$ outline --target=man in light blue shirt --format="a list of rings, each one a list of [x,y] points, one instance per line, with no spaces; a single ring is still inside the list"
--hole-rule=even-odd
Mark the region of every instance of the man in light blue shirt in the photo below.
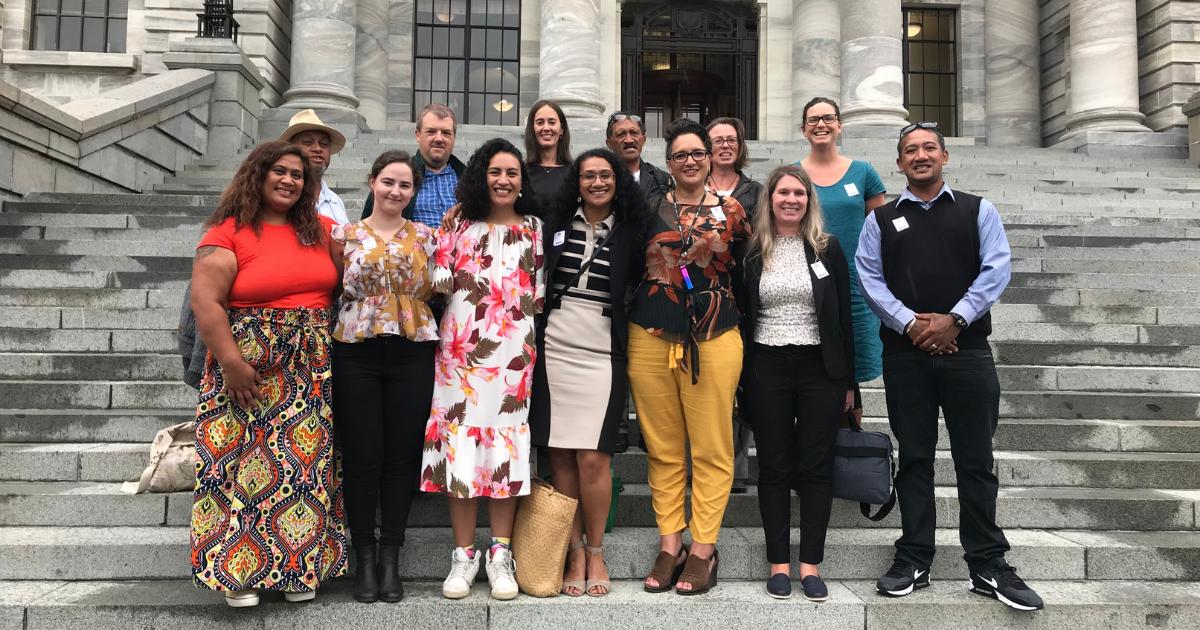
[[[419,151],[413,157],[414,167],[424,171],[423,183],[403,212],[405,218],[421,223],[435,230],[440,227],[447,212],[457,204],[456,189],[465,166],[453,153],[457,123],[453,110],[440,103],[432,103],[424,108],[418,115],[415,133]],[[362,217],[366,218],[372,214],[374,200],[372,192],[367,198]]]
[[[883,373],[889,423],[898,443],[899,459],[894,485],[903,524],[892,567],[877,583],[877,592],[896,598],[928,586],[935,550],[936,515],[934,472],[940,408],[949,434],[957,482],[960,540],[970,575],[971,592],[996,599],[1017,610],[1031,611],[1043,608],[1043,601],[1003,558],[1010,547],[996,520],[997,481],[991,444],[999,419],[1000,386],[988,339],[991,332],[990,310],[1009,282],[1011,254],[1002,223],[994,205],[980,197],[948,188],[941,173],[950,156],[936,123],[924,122],[906,126],[900,135],[898,164],[909,184],[899,199],[876,208],[864,223],[855,260],[862,296],[882,321]]]
[[[333,154],[337,153],[345,146],[345,137],[338,131],[323,124],[314,110],[308,109],[300,112],[291,119],[289,126],[280,137],[280,141],[288,141],[300,147],[304,152],[313,169],[320,184],[320,192],[317,203],[318,214],[334,219],[339,225],[350,223],[342,200],[321,179],[328,168]]]

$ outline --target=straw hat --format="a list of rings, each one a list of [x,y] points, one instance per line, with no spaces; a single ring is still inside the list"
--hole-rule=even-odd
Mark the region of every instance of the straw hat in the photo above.
[[[282,141],[290,141],[292,137],[304,131],[313,130],[325,131],[330,137],[330,155],[336,154],[343,149],[346,143],[345,136],[336,130],[323,124],[314,109],[306,109],[296,114],[290,119],[289,126],[278,139]]]

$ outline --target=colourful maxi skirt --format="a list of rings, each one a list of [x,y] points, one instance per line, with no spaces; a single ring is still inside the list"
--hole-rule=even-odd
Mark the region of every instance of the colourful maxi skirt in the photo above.
[[[343,574],[346,568],[345,516],[342,499],[340,453],[336,450],[332,422],[329,314],[326,309],[235,308],[229,311],[231,330],[244,358],[264,377],[263,402],[249,412],[234,404],[225,391],[221,369],[210,351],[200,391],[196,426],[197,478],[193,501],[191,529],[191,558],[196,585],[213,590],[237,591],[250,588],[304,593],[318,588],[322,581]]]

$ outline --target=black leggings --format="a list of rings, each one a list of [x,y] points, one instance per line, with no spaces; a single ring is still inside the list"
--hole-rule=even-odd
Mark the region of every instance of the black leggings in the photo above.
[[[845,379],[835,380],[827,376],[819,346],[768,346],[756,343],[748,380],[744,382],[756,444],[759,467],[759,506],[765,534],[768,561],[773,564],[790,563],[790,535],[791,490],[795,481],[800,497],[800,562],[815,565],[822,561],[827,528],[831,513],[834,448],[847,389]]]
[[[342,454],[344,502],[352,541],[355,546],[375,545],[376,510],[381,512],[380,545],[402,545],[412,500],[418,488],[425,426],[429,417],[434,385],[434,360],[436,342],[414,342],[400,336],[382,336],[355,343],[333,342],[333,402],[335,430]]]

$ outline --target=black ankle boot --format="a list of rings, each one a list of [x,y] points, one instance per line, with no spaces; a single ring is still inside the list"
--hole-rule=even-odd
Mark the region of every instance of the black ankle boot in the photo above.
[[[392,603],[401,601],[404,594],[403,584],[398,573],[398,562],[399,546],[384,545],[380,547],[377,568],[377,576],[379,589],[379,597],[382,601]]]
[[[379,586],[375,569],[377,561],[377,552],[375,544],[361,546],[355,545],[356,563],[353,596],[355,600],[364,603],[371,603],[379,600]]]

